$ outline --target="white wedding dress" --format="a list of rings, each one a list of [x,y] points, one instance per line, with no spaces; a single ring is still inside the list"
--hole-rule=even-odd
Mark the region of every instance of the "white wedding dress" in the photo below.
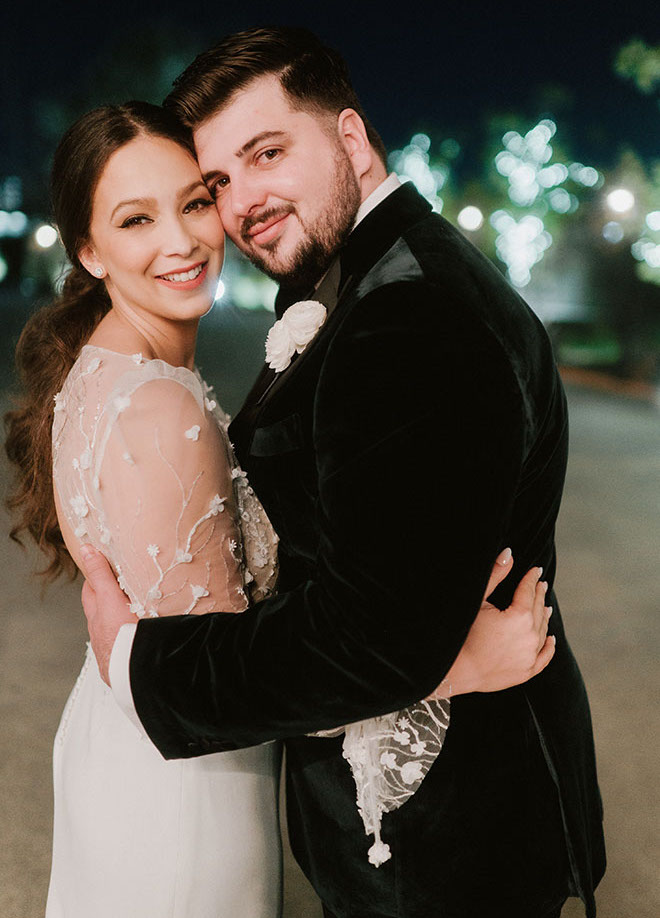
[[[56,399],[53,429],[54,486],[63,535],[75,558],[80,543],[89,541],[108,557],[137,617],[218,611],[240,612],[272,590],[276,576],[276,535],[235,459],[226,432],[228,421],[198,372],[86,345]],[[166,761],[117,706],[111,691],[101,680],[90,648],[63,714],[54,745],[54,847],[46,918],[277,918],[281,910],[281,854],[277,807],[280,749],[274,743],[192,759]]]

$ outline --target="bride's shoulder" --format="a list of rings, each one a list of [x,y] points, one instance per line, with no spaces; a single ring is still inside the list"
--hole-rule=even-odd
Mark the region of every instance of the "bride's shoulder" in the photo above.
[[[69,371],[62,387],[62,393],[72,393],[78,388],[87,389],[93,380],[97,386],[102,381],[106,384],[110,384],[134,365],[141,359],[141,355],[127,355],[94,345],[84,344]]]
[[[183,367],[175,367],[160,359],[145,357],[141,352],[123,353],[93,344],[86,344],[82,348],[66,379],[61,391],[55,399],[76,396],[88,399],[91,394],[98,405],[120,393],[127,396],[149,382],[170,381],[187,388],[199,404],[203,406],[204,384],[198,373]]]
[[[95,345],[84,345],[61,390],[55,397],[53,436],[56,441],[70,428],[66,421],[74,421],[75,430],[82,432],[94,441],[103,429],[108,430],[121,418],[124,425],[128,423],[147,424],[155,418],[163,430],[175,422],[180,412],[197,414],[201,418],[213,418],[217,426],[226,433],[231,418],[219,406],[214,392],[197,370],[172,365],[160,359],[145,357],[140,352],[131,354],[117,352]],[[177,411],[170,410],[176,405]]]

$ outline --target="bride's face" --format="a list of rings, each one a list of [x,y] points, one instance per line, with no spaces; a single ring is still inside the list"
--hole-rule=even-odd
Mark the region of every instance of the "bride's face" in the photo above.
[[[89,244],[80,251],[81,261],[92,274],[102,271],[113,306],[139,312],[144,318],[157,317],[177,321],[196,320],[212,306],[221,270],[224,250],[224,234],[214,203],[202,180],[198,165],[190,153],[173,141],[154,136],[139,136],[115,152],[104,168],[94,195]]]

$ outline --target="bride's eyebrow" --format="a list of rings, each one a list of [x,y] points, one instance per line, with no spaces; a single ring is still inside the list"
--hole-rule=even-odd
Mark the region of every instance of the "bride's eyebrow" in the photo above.
[[[148,198],[138,198],[126,200],[118,203],[112,211],[110,218],[112,220],[117,212],[124,207],[140,207],[157,206],[157,199],[146,197]],[[178,193],[179,198],[185,197],[198,188],[202,188],[207,189],[202,179],[200,178],[181,189]]]
[[[137,198],[120,202],[115,207],[110,216],[111,221],[117,212],[124,207],[144,207],[155,204],[155,199],[151,198]]]
[[[199,179],[193,182],[181,189],[178,193],[179,198],[183,198],[187,196],[199,188],[207,190],[206,186],[201,176]]]

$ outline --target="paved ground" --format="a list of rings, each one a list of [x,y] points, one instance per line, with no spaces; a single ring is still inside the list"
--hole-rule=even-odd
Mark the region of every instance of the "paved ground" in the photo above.
[[[571,387],[572,442],[569,479],[558,531],[560,558],[559,592],[568,632],[585,676],[592,703],[605,808],[610,867],[598,893],[599,918],[656,918],[660,913],[658,767],[660,604],[660,414],[643,402]],[[51,820],[50,746],[63,705],[82,660],[85,634],[78,602],[79,586],[63,584],[50,588],[43,598],[30,571],[37,559],[33,550],[25,553],[7,540],[8,518],[0,514],[0,884],[1,918],[38,918],[42,915],[48,876]],[[213,366],[211,341],[231,326],[234,344],[223,352],[222,365],[213,377],[231,410],[237,407],[261,354],[258,346],[269,317],[228,315],[218,318],[200,343],[201,366]],[[287,859],[285,918],[317,918],[321,915],[312,893],[290,858]],[[0,490],[4,494],[7,477],[6,463],[0,458]],[[583,914],[574,901],[564,909],[564,918]]]

